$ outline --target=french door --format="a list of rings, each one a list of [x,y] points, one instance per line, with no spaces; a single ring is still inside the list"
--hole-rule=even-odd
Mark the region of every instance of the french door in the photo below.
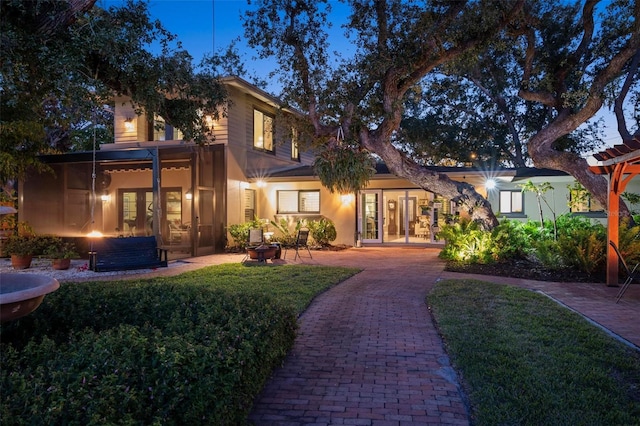
[[[360,201],[358,204],[358,227],[362,243],[381,243],[382,239],[384,219],[382,215],[382,190],[364,190],[360,192]]]

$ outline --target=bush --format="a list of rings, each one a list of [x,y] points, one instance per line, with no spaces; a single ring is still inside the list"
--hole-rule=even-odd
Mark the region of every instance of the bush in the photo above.
[[[274,367],[278,365],[292,346],[295,336],[297,312],[268,296],[226,292],[201,286],[174,285],[137,282],[80,283],[66,284],[47,297],[36,313],[1,327],[0,380],[3,395],[0,416],[16,424],[237,424],[245,422],[255,396],[259,393]]]
[[[228,227],[228,231],[232,238],[232,244],[229,248],[241,249],[245,247],[246,242],[248,241],[249,233],[250,229],[259,229],[263,227],[262,221],[258,218],[254,218],[253,220],[240,224],[233,224]]]
[[[457,261],[475,263],[484,263],[493,262],[495,259],[493,252],[491,233],[480,229],[478,224],[468,219],[462,219],[457,223],[443,226],[442,230],[439,232],[438,237],[446,240],[446,244],[440,254],[441,258]]]
[[[317,244],[321,246],[329,246],[331,242],[337,238],[337,232],[334,224],[331,220],[326,218],[321,219],[312,221],[308,223],[309,230],[312,237]]]

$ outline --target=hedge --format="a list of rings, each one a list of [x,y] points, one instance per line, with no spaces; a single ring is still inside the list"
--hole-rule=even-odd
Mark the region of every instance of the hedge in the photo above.
[[[0,414],[3,424],[163,424],[240,424],[245,422],[254,399],[275,367],[281,363],[295,339],[297,314],[292,307],[286,306],[267,296],[232,293],[203,286],[171,285],[142,281],[124,282],[63,284],[59,290],[47,296],[42,304],[33,314],[0,327],[0,380],[2,400]]]

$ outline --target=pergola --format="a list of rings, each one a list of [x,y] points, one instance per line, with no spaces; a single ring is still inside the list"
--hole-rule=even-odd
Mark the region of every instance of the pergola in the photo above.
[[[618,284],[618,274],[619,260],[617,255],[610,243],[619,244],[619,215],[620,195],[624,192],[627,185],[636,175],[640,174],[640,137],[635,135],[632,139],[626,140],[621,144],[594,154],[595,159],[599,161],[599,165],[591,166],[590,169],[593,173],[602,175],[609,174],[608,195],[608,217],[607,268],[607,286],[614,286]]]

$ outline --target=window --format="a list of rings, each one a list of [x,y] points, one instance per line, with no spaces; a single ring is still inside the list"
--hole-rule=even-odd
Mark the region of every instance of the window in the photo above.
[[[520,191],[500,191],[500,213],[523,213],[523,193]]]
[[[298,142],[298,138],[297,131],[294,127],[292,130],[291,149],[291,159],[295,161],[300,161],[300,156]]]
[[[571,212],[576,213],[582,213],[598,211],[599,212],[604,210],[601,204],[595,199],[593,199],[586,189],[582,189],[570,188],[569,194],[570,198],[569,205]]]
[[[320,190],[314,190],[298,191],[290,190],[282,190],[278,192],[278,213],[320,213]]]
[[[254,148],[270,152],[274,152],[273,137],[273,125],[274,119],[258,110],[254,110],[254,127],[253,144]]]
[[[151,140],[155,141],[176,140],[182,140],[183,136],[182,132],[172,126],[166,124],[165,120],[161,117],[155,114],[152,131],[153,137]]]
[[[252,221],[256,215],[255,207],[256,191],[252,189],[245,189],[244,195],[245,201],[244,211],[245,221],[246,222]]]

